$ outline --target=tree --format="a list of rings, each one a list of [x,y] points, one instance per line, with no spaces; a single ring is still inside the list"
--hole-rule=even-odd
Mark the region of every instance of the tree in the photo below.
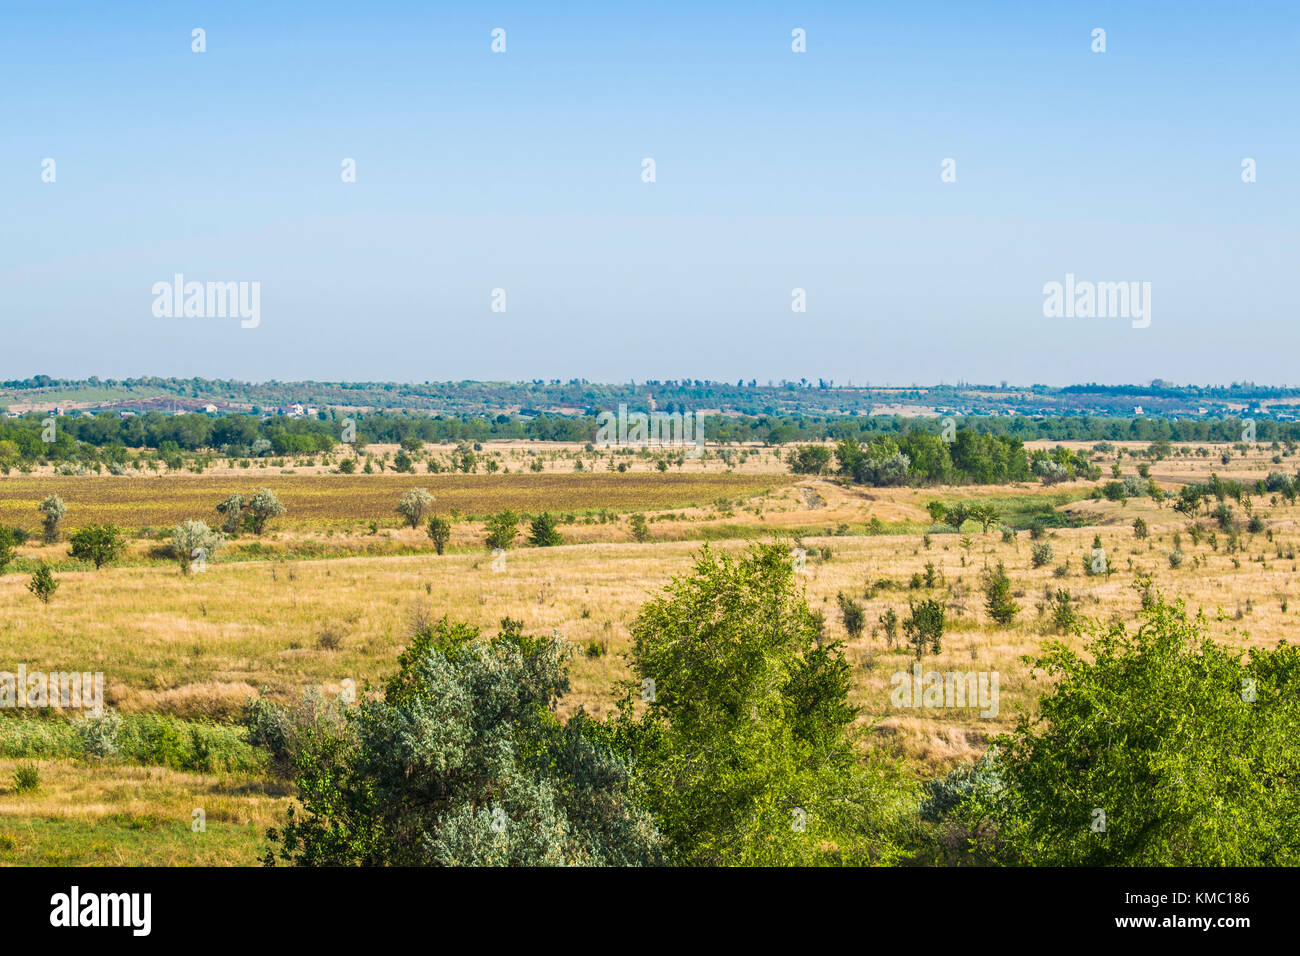
[[[243,510],[245,503],[245,497],[240,494],[232,494],[224,501],[217,505],[216,510],[223,518],[220,531],[233,537],[238,535],[243,519]]]
[[[71,536],[69,555],[74,558],[93,562],[97,570],[117,559],[125,549],[125,542],[119,529],[110,525],[88,526],[80,529]]]
[[[1020,609],[1011,594],[1010,582],[1005,570],[1003,563],[999,561],[995,569],[988,569],[982,574],[986,608],[992,619],[1002,627],[1007,627],[1013,622]]]
[[[486,524],[486,544],[489,549],[507,549],[512,544],[518,529],[519,517],[512,511],[506,510],[488,518]]]
[[[821,474],[826,470],[830,463],[832,451],[827,445],[803,445],[794,450],[790,463],[791,472],[798,474],[810,474],[817,475]]]
[[[272,491],[266,488],[260,488],[255,494],[248,499],[245,506],[246,510],[244,519],[246,527],[255,534],[262,535],[269,521],[285,514],[286,510]]]
[[[173,555],[177,559],[183,573],[189,574],[194,561],[206,562],[220,544],[220,537],[212,531],[205,522],[194,520],[186,520],[172,529],[171,536]]]
[[[630,521],[630,530],[635,540],[642,543],[648,540],[650,536],[648,525],[644,514],[636,513],[631,516]]]
[[[431,516],[428,521],[427,532],[433,543],[438,555],[442,555],[450,538],[452,525],[449,519],[439,516]]]
[[[348,711],[344,727],[306,736],[296,761],[295,781],[303,811],[290,810],[284,827],[267,832],[272,844],[263,861],[311,865],[656,865],[665,862],[662,837],[638,800],[638,789],[627,762],[609,748],[602,729],[581,710],[565,722],[556,715],[556,703],[569,687],[564,665],[569,652],[560,638],[527,638],[518,622],[505,620],[496,639],[482,640],[476,628],[444,620],[420,632],[399,659],[399,671],[387,682],[382,700],[366,700]]]
[[[425,514],[432,505],[434,498],[424,487],[407,490],[402,496],[396,510],[407,522],[412,529],[417,528],[422,522]]]
[[[531,520],[530,527],[529,542],[538,547],[548,547],[562,544],[562,537],[556,525],[554,518],[548,513],[544,512]]]
[[[1081,653],[1053,640],[1035,665],[1046,672],[1048,689],[1032,715],[1022,714],[1013,733],[996,738],[995,764],[1002,783],[973,798],[968,812],[984,819],[984,850],[1002,860],[1038,866],[1293,866],[1300,862],[1300,821],[1294,784],[1300,769],[1294,729],[1300,725],[1300,648],[1282,642],[1276,649],[1251,649],[1249,653],[1211,640],[1203,613],[1190,620],[1182,600],[1171,606],[1157,593],[1151,596],[1132,633],[1120,622],[1092,628],[1092,638]],[[1151,582],[1139,580],[1134,587],[1147,590]]]
[[[837,596],[845,628],[851,639],[857,640],[861,635],[865,621],[865,613],[861,603],[845,595],[841,592]]]
[[[1139,539],[1145,539],[1148,535],[1148,528],[1146,522],[1140,516],[1133,521],[1133,526],[1135,537]]]
[[[16,558],[15,546],[15,539],[11,530],[0,526],[0,576],[5,573],[9,564]]]
[[[917,660],[921,658],[927,645],[936,654],[940,653],[942,637],[946,626],[944,605],[939,599],[927,599],[917,603],[909,602],[909,617],[903,621],[903,632],[915,649]]]
[[[860,764],[849,734],[857,710],[847,702],[852,679],[838,643],[819,643],[820,625],[796,587],[787,546],[757,544],[739,558],[717,553],[706,546],[697,556],[692,575],[674,578],[659,598],[644,605],[632,626],[631,664],[646,708],[639,718],[632,717],[631,688],[620,712],[620,739],[625,741],[649,804],[677,862],[694,865],[799,863],[864,860],[887,852],[880,827],[870,817],[879,791]]]
[[[26,588],[43,603],[48,604],[60,584],[54,577],[49,567],[42,561],[32,576]]]
[[[66,514],[66,507],[59,495],[51,495],[42,500],[37,509],[42,513],[43,535],[44,542],[48,544],[58,542],[60,535],[60,524]]]

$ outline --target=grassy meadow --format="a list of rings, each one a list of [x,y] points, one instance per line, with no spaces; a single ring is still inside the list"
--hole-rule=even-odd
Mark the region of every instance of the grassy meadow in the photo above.
[[[627,470],[573,471],[568,449],[543,449],[568,467],[511,474],[188,474],[0,477],[0,524],[37,528],[35,504],[48,493],[66,501],[65,531],[111,521],[129,534],[127,555],[101,570],[67,558],[67,544],[28,539],[0,583],[0,670],[103,671],[106,706],[141,726],[139,750],[107,760],[79,755],[70,742],[78,731],[59,713],[11,711],[0,717],[0,864],[254,864],[264,848],[263,831],[282,817],[294,793],[246,751],[233,724],[251,696],[293,702],[309,689],[336,697],[350,680],[360,693],[389,674],[416,626],[445,614],[491,631],[508,615],[533,632],[558,632],[572,644],[571,689],[560,708],[605,715],[618,697],[631,625],[643,601],[690,567],[700,547],[741,550],[748,541],[782,539],[808,553],[802,579],[809,607],[824,614],[824,635],[847,643],[862,745],[893,756],[920,781],[977,756],[1035,700],[1039,690],[1025,657],[1057,638],[1048,603],[1062,589],[1085,618],[1132,622],[1142,598],[1132,585],[1139,575],[1211,617],[1214,637],[1243,646],[1272,646],[1286,638],[1300,608],[1294,548],[1300,541],[1300,506],[1255,498],[1264,530],[1241,535],[1234,552],[1203,515],[1199,545],[1189,539],[1190,518],[1146,497],[1119,502],[1090,497],[1094,483],[936,488],[868,488],[790,474],[769,449],[731,466],[715,457],[662,473],[641,459]],[[883,618],[926,596],[945,600],[948,622],[941,653],[924,657],[925,670],[999,672],[1000,713],[988,719],[969,709],[897,710],[890,704],[891,675],[910,669],[915,656],[900,638],[891,643]],[[289,511],[260,538],[247,534],[225,544],[203,572],[183,576],[156,530],[190,517],[216,524],[215,504],[228,493],[271,487]],[[1151,476],[1168,491],[1210,475],[1252,481],[1271,471],[1294,469],[1258,447],[1223,464],[1217,447],[1151,463]],[[496,567],[483,542],[483,516],[505,509],[561,514],[562,545],[530,548],[523,532]],[[394,508],[403,490],[423,486],[436,497],[432,512],[456,517],[447,553],[438,556],[422,530],[402,527]],[[976,500],[998,504],[1004,526],[983,534],[973,522],[958,532],[933,526],[926,503]],[[1022,611],[1008,628],[993,623],[985,609],[979,575],[1001,561]],[[27,593],[31,569],[43,560],[55,568],[59,588],[47,605]],[[847,634],[837,598],[841,593],[863,604],[866,626],[857,638]],[[1086,566],[1099,536],[1111,573],[1091,574]],[[504,449],[503,462],[521,464],[537,450]],[[19,769],[35,764],[39,786],[19,786]],[[647,516],[648,538],[635,540],[633,513]],[[1027,529],[1046,514],[1054,519],[1036,542]],[[1034,567],[1033,546],[1049,545],[1052,558]],[[1136,474],[1137,461],[1120,458],[1123,474]],[[1176,534],[1184,562],[1171,566]],[[206,817],[202,830],[192,827],[196,808]]]

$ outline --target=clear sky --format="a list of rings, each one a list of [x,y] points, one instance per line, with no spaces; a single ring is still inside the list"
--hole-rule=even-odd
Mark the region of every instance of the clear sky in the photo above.
[[[1300,383],[1300,6],[1295,3],[553,3],[333,2],[89,3],[7,5],[0,44],[0,378],[158,375],[328,380],[829,378],[841,383],[1231,381]],[[188,280],[261,282],[260,325],[245,330],[236,319],[154,317],[152,286],[179,273]],[[1151,282],[1151,321],[1043,317],[1043,286],[1070,273],[1082,280]],[[791,312],[791,289],[806,289],[807,312]],[[793,29],[806,30],[807,53],[791,52]],[[206,53],[191,52],[193,28],[206,30]],[[1242,159],[1255,159],[1257,182],[1242,183]],[[505,29],[506,53],[491,52],[493,29]],[[356,183],[341,181],[343,159],[356,160]],[[940,181],[945,158],[956,160],[956,182]],[[506,312],[490,310],[495,288],[506,290]],[[1106,30],[1106,52],[1093,53],[1093,29]],[[654,159],[656,182],[642,182],[642,159]],[[45,158],[55,159],[55,182],[41,181]]]

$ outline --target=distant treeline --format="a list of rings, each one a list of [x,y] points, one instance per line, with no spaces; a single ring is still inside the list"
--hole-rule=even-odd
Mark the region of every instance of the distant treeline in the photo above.
[[[928,480],[950,466],[959,475],[995,474],[995,480],[1017,480],[1021,458],[1005,450],[1038,438],[1052,441],[1239,442],[1248,434],[1245,424],[1236,420],[1186,420],[1077,417],[975,416],[955,419],[956,443],[940,442],[941,422],[933,418],[865,416],[850,419],[795,416],[704,416],[703,431],[708,442],[785,444],[830,441],[878,445],[867,461],[881,460],[896,453],[908,456],[911,469]],[[344,417],[325,411],[314,417],[146,413],[124,418],[115,413],[58,416],[49,430],[44,412],[0,421],[0,462],[45,458],[59,460],[105,457],[101,450],[143,448],[171,452],[213,451],[234,456],[309,454],[329,450],[343,438]],[[593,443],[597,432],[596,415],[567,415],[432,417],[415,413],[379,412],[355,416],[356,440],[361,443],[438,442],[477,442],[509,439]],[[1300,442],[1300,423],[1260,420],[1253,426],[1255,442]],[[885,438],[894,440],[893,452],[878,442]],[[1005,439],[995,445],[978,437]],[[867,467],[855,462],[848,470]]]

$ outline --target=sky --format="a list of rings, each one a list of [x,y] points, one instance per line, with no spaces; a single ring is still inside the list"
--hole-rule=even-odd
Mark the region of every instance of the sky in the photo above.
[[[1149,382],[1300,384],[1300,8],[1293,3],[571,3],[93,3],[11,5],[0,35],[0,378],[194,376],[252,380],[829,379],[842,384]],[[157,316],[155,287],[180,273],[189,282],[258,282],[257,324],[226,316]],[[1045,284],[1084,281],[1150,283],[1150,319],[1044,315]],[[1243,160],[1254,160],[1254,182],[1243,182]]]

